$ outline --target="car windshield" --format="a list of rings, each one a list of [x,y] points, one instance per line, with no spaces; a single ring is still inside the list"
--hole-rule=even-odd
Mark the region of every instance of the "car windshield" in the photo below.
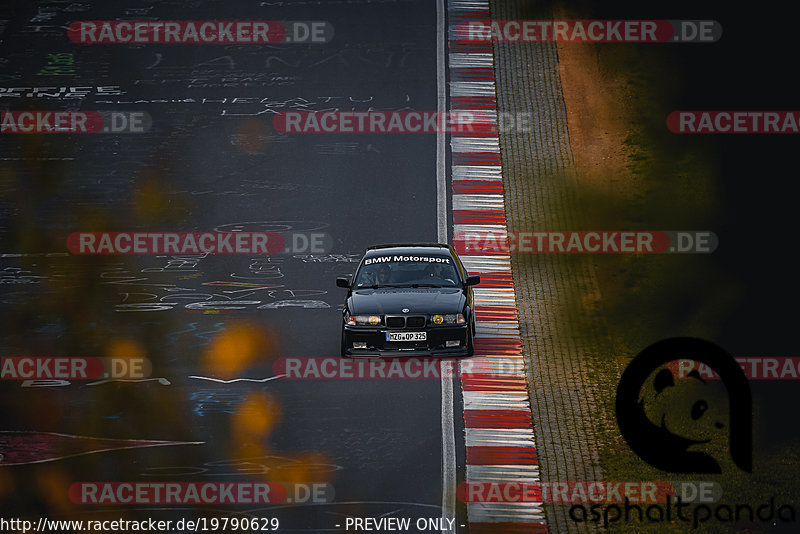
[[[355,288],[377,287],[455,287],[460,285],[459,278],[450,258],[440,257],[422,258],[415,256],[387,256],[383,257],[368,258],[356,276]],[[407,260],[403,258],[415,258]]]

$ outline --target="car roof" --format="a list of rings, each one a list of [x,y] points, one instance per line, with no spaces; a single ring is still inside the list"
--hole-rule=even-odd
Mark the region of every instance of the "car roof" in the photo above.
[[[430,254],[451,256],[451,250],[448,244],[432,243],[425,243],[423,244],[389,244],[372,246],[368,248],[365,257],[370,257],[387,254],[409,255]]]

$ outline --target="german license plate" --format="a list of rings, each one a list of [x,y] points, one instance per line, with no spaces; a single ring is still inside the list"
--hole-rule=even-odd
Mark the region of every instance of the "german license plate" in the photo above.
[[[419,341],[426,341],[427,337],[426,332],[386,332],[386,341],[398,342]]]

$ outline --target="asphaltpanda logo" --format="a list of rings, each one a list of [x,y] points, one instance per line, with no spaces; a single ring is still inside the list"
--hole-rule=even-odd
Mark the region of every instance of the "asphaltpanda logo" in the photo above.
[[[710,342],[695,338],[671,338],[656,343],[646,348],[633,359],[623,373],[618,386],[616,401],[616,413],[621,434],[633,451],[648,464],[664,471],[676,473],[722,473],[721,465],[733,465],[744,472],[752,473],[752,404],[749,383],[739,364],[725,350]],[[675,373],[676,366],[669,364],[678,360],[690,360],[706,364],[719,376],[720,380],[704,380],[695,370],[684,377]]]

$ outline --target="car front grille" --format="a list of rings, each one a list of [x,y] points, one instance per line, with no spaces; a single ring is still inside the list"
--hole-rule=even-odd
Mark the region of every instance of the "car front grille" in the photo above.
[[[386,326],[390,328],[403,328],[405,325],[405,317],[399,316],[386,316]]]
[[[423,328],[426,323],[426,316],[386,316],[385,323],[388,328]]]
[[[425,326],[426,318],[423,316],[409,316],[406,320],[406,327],[411,328],[420,328]]]

